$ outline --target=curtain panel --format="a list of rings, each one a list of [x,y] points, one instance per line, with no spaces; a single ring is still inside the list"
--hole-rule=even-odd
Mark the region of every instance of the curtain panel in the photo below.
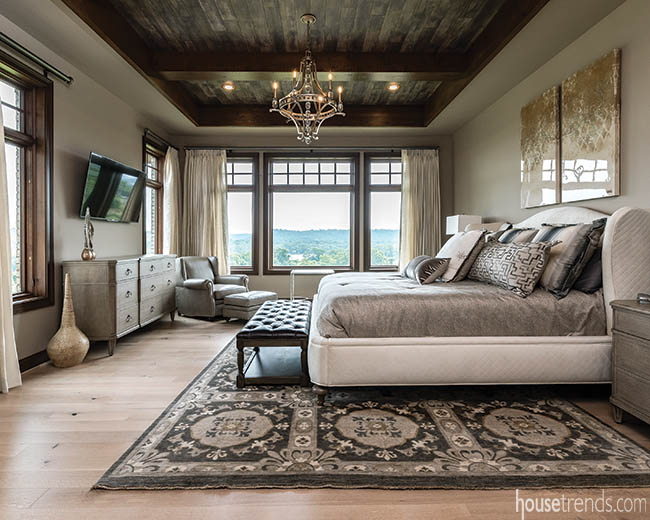
[[[412,258],[419,255],[426,255],[435,256],[441,245],[441,220],[440,199],[439,154],[437,150],[402,150],[403,175],[402,180],[401,215],[400,246],[400,269],[403,269]]]
[[[228,255],[227,192],[226,179],[226,150],[187,150],[185,157],[183,200],[183,216],[182,255],[187,256],[217,256],[219,275],[229,274]]]
[[[167,151],[163,165],[163,253],[168,254],[180,254],[180,230],[181,224],[180,201],[180,174],[179,155],[177,150],[169,145]]]
[[[0,110],[0,392],[5,393],[11,388],[21,385],[21,376],[19,366],[13,326],[13,304],[11,276],[12,271],[11,262],[11,242],[9,220],[8,188],[2,112]]]

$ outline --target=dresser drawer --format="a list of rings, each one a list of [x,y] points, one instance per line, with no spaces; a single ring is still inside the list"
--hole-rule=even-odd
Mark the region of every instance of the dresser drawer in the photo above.
[[[173,303],[173,294],[171,291],[167,291],[156,298],[152,298],[144,300],[140,303],[140,323],[145,324],[167,312],[171,312],[174,308]]]
[[[115,278],[116,282],[120,282],[133,279],[137,280],[139,274],[138,269],[138,263],[137,259],[130,261],[117,262],[115,265],[116,272],[115,273]]]
[[[130,281],[125,281],[117,284],[116,289],[116,304],[118,309],[119,309],[133,305],[137,305],[138,301],[138,280],[132,280]]]
[[[615,357],[615,367],[646,377],[650,379],[650,341],[641,339],[615,330],[613,334],[615,349],[614,347]]]
[[[117,336],[124,332],[139,326],[139,314],[138,316],[139,309],[137,303],[137,304],[118,310],[116,327]]]
[[[175,280],[171,273],[164,273],[159,275],[147,277],[141,280],[141,298],[142,300],[158,296],[160,294],[165,291],[169,291],[175,287]]]
[[[625,370],[617,368],[614,377],[614,386],[613,397],[626,402],[643,411],[650,414],[650,381],[647,380]]]
[[[641,338],[650,339],[650,321],[647,316],[637,313],[623,311],[617,309],[614,314],[614,321],[613,328],[618,331],[624,332]]]

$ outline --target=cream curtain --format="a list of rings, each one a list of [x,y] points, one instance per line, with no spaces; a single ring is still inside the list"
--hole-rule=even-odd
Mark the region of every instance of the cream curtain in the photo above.
[[[183,204],[183,256],[216,256],[218,260],[219,274],[229,274],[228,257],[227,194],[225,173],[226,165],[226,150],[187,150],[185,160]]]
[[[401,215],[400,248],[400,269],[404,268],[413,257],[424,254],[434,256],[440,248],[441,240],[440,186],[439,177],[439,159],[437,150],[402,150],[402,167],[403,171],[402,182]]]
[[[181,217],[180,210],[180,170],[178,150],[169,145],[163,164],[163,253],[168,254],[179,254]]]
[[[2,116],[2,111],[0,111],[0,392],[5,393],[11,388],[21,385],[21,378],[17,354],[13,325],[13,314],[11,274],[11,245],[8,206],[8,193],[5,150],[4,145],[4,130]]]

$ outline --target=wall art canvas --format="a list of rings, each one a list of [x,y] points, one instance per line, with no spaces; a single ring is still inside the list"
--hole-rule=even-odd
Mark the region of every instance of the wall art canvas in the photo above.
[[[621,55],[620,49],[615,49],[590,65],[574,74],[562,82],[561,93],[561,147],[562,151],[561,202],[567,202],[615,196],[620,194],[620,77]]]
[[[555,86],[545,91],[538,97],[522,108],[520,113],[521,121],[521,208],[530,208],[559,203],[559,186],[557,174],[557,169],[560,159],[560,102],[559,87]]]

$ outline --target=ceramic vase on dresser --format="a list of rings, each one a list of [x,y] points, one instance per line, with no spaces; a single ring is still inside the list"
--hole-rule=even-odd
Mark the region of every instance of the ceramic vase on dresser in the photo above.
[[[70,286],[70,277],[68,273],[65,274],[64,295],[64,300],[60,328],[47,345],[47,352],[54,365],[61,368],[71,367],[80,364],[84,359],[89,349],[89,341],[85,334],[76,327],[75,317]]]

